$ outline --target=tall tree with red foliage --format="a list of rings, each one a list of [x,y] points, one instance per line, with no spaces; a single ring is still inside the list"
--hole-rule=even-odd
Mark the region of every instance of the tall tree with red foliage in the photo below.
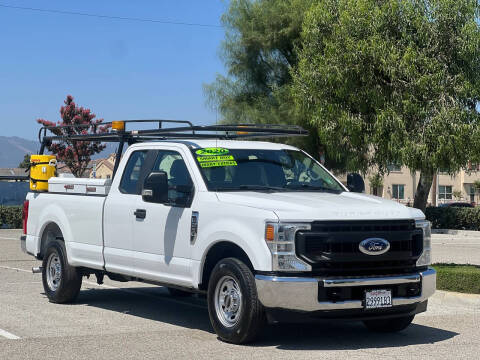
[[[104,119],[95,119],[96,115],[92,113],[89,109],[77,106],[72,96],[69,94],[64,102],[65,105],[60,108],[61,121],[55,122],[42,119],[36,121],[44,126],[49,126],[74,125],[69,127],[59,128],[53,128],[49,129],[54,135],[61,136],[67,136],[94,133],[104,133],[108,131],[109,125],[100,125]],[[102,151],[105,147],[105,145],[95,141],[85,141],[71,140],[67,138],[61,142],[53,142],[46,148],[56,156],[58,161],[63,162],[71,171],[74,176],[79,177],[83,176],[91,160],[91,156]]]

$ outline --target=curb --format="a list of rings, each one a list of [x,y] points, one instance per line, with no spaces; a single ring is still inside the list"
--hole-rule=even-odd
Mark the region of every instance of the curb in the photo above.
[[[473,308],[480,311],[480,295],[476,294],[470,294],[454,292],[440,290],[436,290],[435,294],[428,301],[434,303],[449,306],[459,306],[464,307]]]
[[[456,235],[466,237],[480,237],[480,231],[468,230],[464,230],[444,229],[432,229],[431,232],[433,234],[441,234]]]

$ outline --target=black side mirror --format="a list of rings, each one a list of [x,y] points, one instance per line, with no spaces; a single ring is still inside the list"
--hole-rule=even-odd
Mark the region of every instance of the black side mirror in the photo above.
[[[167,172],[159,171],[157,172],[151,172],[147,177],[144,182],[142,193],[142,198],[145,202],[158,203],[168,203],[168,177],[166,173]]]
[[[365,191],[365,184],[363,178],[357,173],[351,173],[347,175],[347,188],[352,192],[354,192],[361,193]]]

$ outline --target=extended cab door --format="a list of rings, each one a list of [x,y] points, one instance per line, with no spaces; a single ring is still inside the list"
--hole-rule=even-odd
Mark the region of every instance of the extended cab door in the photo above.
[[[135,266],[139,277],[181,285],[191,285],[190,265],[191,252],[190,233],[192,218],[192,204],[194,193],[194,188],[191,174],[179,148],[178,150],[156,150],[156,158],[150,171],[163,171],[167,173],[169,186],[169,204],[164,204],[144,202],[140,195],[136,201],[138,211],[142,211],[145,217],[135,219],[134,230]],[[190,193],[184,190],[191,189]]]
[[[148,151],[142,150],[132,151],[129,157],[122,174],[119,170],[116,176],[122,176],[118,186],[113,186],[107,197],[104,209],[104,257],[106,270],[111,272],[131,275],[135,276],[134,263],[134,250],[133,246],[134,234],[134,225],[136,216],[137,202],[140,197],[142,184],[140,178],[146,162]]]

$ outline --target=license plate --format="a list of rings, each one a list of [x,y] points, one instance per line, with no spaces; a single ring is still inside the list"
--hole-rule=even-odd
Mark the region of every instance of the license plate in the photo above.
[[[392,299],[391,290],[379,289],[374,290],[370,290],[365,292],[365,309],[372,309],[381,308],[392,307]]]

